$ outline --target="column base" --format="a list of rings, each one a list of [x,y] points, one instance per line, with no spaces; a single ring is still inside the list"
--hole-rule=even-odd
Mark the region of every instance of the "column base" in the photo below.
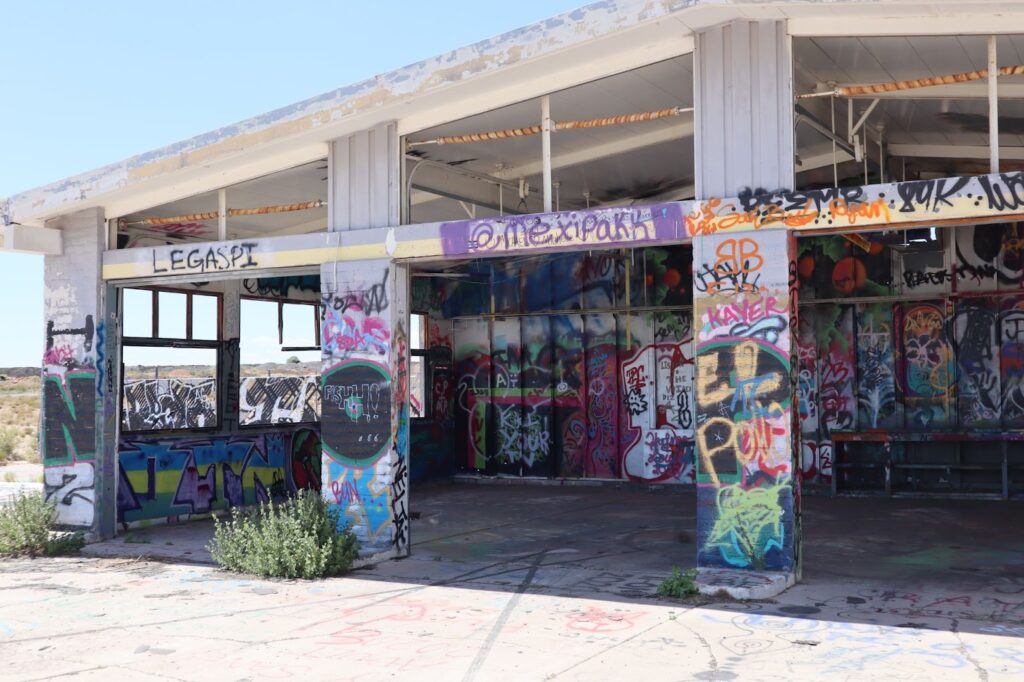
[[[734,599],[741,600],[767,599],[776,596],[795,584],[795,574],[791,572],[757,571],[720,568],[699,568],[695,583],[700,594],[714,596],[723,593]]]

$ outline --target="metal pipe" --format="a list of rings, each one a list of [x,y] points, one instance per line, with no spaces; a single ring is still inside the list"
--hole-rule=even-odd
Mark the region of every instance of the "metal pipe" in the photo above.
[[[218,240],[223,241],[227,240],[227,219],[228,215],[227,198],[226,188],[221,188],[218,192]]]
[[[832,160],[834,187],[838,187],[837,154],[835,128],[835,97],[830,98],[831,110],[831,132]]]
[[[551,132],[552,126],[549,95],[543,95],[541,100],[542,156],[543,178],[543,212],[552,212],[552,171],[551,148]]]
[[[838,96],[847,97],[894,92],[975,81],[993,77],[1024,74],[1024,65],[1018,65],[998,67],[993,64],[992,68],[968,72],[882,83],[844,86],[822,91],[797,95],[797,99],[819,98],[829,96]]]
[[[885,183],[885,167],[883,145],[883,134],[884,126],[880,122],[877,126],[878,138],[879,161],[880,177],[879,183]]]
[[[998,65],[996,35],[989,35],[987,47],[988,55],[988,93],[989,127],[990,173],[999,173],[999,138],[998,109]]]
[[[875,98],[865,110],[852,129],[851,134],[856,134],[861,127],[866,121],[869,116],[879,103],[881,99]],[[867,137],[865,134],[865,145],[866,147]]]

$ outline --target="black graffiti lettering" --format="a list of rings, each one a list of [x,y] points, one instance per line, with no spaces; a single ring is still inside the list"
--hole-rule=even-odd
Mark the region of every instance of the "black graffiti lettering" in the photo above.
[[[970,180],[966,177],[957,177],[959,178],[900,182],[896,185],[898,193],[903,202],[899,209],[900,212],[914,212],[924,210],[938,211],[941,204],[952,206],[950,199],[958,193]]]
[[[92,315],[86,315],[84,327],[78,328],[56,329],[52,320],[47,321],[46,342],[46,349],[49,350],[53,348],[55,336],[83,336],[83,346],[85,351],[91,351],[93,344],[93,340],[95,329],[94,323]]]
[[[320,281],[318,275],[307,275],[303,276],[277,277],[243,279],[243,286],[248,293],[260,296],[287,297],[294,291],[305,292],[320,292]]]
[[[352,310],[360,311],[367,315],[374,315],[379,314],[386,310],[389,304],[387,290],[387,285],[389,274],[389,268],[385,268],[381,281],[365,290],[357,291],[350,291],[340,294],[326,294],[322,296],[322,319],[326,319],[326,310],[329,306],[333,310],[343,313]]]
[[[796,211],[804,208],[811,204],[819,211],[828,207],[834,200],[849,205],[860,203],[863,197],[863,187],[835,187],[795,191],[787,189],[767,190],[763,188],[747,188],[740,189],[738,197],[739,203],[745,213],[765,209],[778,209],[782,211]]]
[[[925,284],[940,285],[946,282],[952,281],[953,277],[949,271],[945,270],[938,270],[936,271],[904,271],[903,276],[905,283],[908,288],[914,288]]]
[[[985,192],[989,208],[998,211],[1015,210],[1024,206],[1024,174],[1018,173],[1006,173],[999,175],[999,184],[993,184],[989,176],[982,176],[977,179]],[[963,178],[965,183],[968,178]]]
[[[254,256],[253,251],[259,244],[252,242],[246,242],[238,245],[188,249],[173,248],[169,253],[170,271],[191,272],[196,272],[200,273],[257,267],[258,263]],[[156,268],[157,251],[153,250],[152,256],[154,272],[168,272],[167,268]]]

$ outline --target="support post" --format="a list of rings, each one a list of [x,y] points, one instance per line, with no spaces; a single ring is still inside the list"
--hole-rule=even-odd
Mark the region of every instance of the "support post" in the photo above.
[[[547,94],[541,98],[542,114],[542,157],[543,179],[543,212],[552,212],[552,169],[551,146],[551,132],[552,128],[550,106],[550,98]]]
[[[58,524],[84,531],[92,537],[106,538],[114,533],[114,485],[102,477],[115,475],[117,443],[103,437],[111,431],[105,420],[105,402],[116,388],[111,382],[107,322],[104,301],[107,292],[101,280],[100,268],[106,237],[106,224],[102,209],[88,209],[47,222],[47,227],[62,231],[64,246],[62,255],[47,255],[44,260],[44,348],[42,368],[40,448],[44,470],[45,497],[55,504]]]
[[[223,241],[227,240],[227,210],[228,212],[226,190],[223,188],[218,191],[218,240]]]
[[[342,271],[333,262],[321,266],[322,307],[321,432],[323,449],[322,492],[328,503],[339,508],[341,524],[349,523],[360,541],[362,558],[371,560],[404,556],[409,553],[409,523],[407,511],[408,469],[408,269],[384,259],[347,264]]]
[[[794,237],[784,229],[770,229],[755,233],[722,233],[694,238],[694,295],[696,427],[698,566],[713,576],[716,570],[780,571],[772,579],[783,589],[799,577],[799,483],[797,473],[799,429],[796,405],[797,288]],[[721,323],[748,314],[757,314],[742,325]],[[714,584],[714,577],[703,580]]]
[[[999,133],[998,110],[998,64],[996,36],[990,35],[987,42],[988,62],[988,96],[990,173],[999,173]]]

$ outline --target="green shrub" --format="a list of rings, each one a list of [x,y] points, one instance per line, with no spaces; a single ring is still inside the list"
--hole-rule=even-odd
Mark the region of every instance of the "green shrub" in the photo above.
[[[698,574],[697,569],[693,568],[688,569],[684,572],[677,567],[673,567],[672,571],[672,575],[665,579],[659,586],[657,590],[657,595],[661,597],[683,598],[697,594],[698,590],[695,583]]]
[[[223,522],[215,517],[215,535],[208,547],[214,560],[228,570],[260,576],[310,579],[342,574],[350,569],[358,554],[358,541],[347,526],[338,532],[339,511],[329,506],[318,493],[303,490],[295,497],[279,503],[269,502],[247,512],[234,508],[228,521]]]
[[[0,428],[0,463],[13,458],[14,452],[18,442],[18,433],[17,428],[6,426]]]
[[[64,554],[76,551],[84,545],[84,537],[78,533],[57,533],[53,532],[57,514],[53,505],[45,501],[40,493],[19,493],[9,506],[0,507],[0,555],[16,556],[21,555],[31,556]]]

